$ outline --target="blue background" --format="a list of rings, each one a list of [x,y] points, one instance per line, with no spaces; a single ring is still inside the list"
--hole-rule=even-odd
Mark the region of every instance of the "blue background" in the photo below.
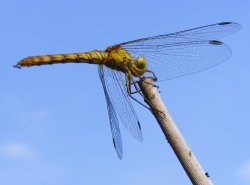
[[[11,66],[25,56],[54,53],[65,53],[86,51],[96,49],[104,49],[110,45],[143,37],[173,32],[224,21],[232,21],[242,24],[241,31],[222,40],[232,48],[233,55],[228,61],[216,67],[198,74],[159,83],[161,93],[177,125],[205,170],[209,173],[214,184],[243,185],[250,184],[250,125],[249,121],[250,109],[250,66],[249,57],[250,27],[249,14],[250,4],[248,0],[228,1],[167,1],[161,0],[148,1],[118,0],[64,1],[1,0],[0,5],[0,41],[1,45],[0,80],[0,185],[35,185],[98,184],[114,184],[118,185],[137,184],[145,185],[154,184],[191,184],[189,180],[150,112],[135,103],[135,108],[142,124],[144,143],[137,142],[121,124],[124,150],[124,156],[122,162],[117,158],[112,142],[105,99],[97,71],[97,67],[93,65],[77,64],[56,65],[17,69]]]

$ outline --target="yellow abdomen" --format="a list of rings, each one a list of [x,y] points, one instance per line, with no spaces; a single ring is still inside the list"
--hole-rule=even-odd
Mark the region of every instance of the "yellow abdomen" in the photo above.
[[[82,63],[99,64],[103,64],[105,61],[107,57],[108,53],[103,51],[95,50],[88,52],[83,52],[67,54],[53,54],[49,55],[33,56],[28,57],[23,59],[14,66],[16,67],[29,66],[40,65],[44,65],[60,63]]]

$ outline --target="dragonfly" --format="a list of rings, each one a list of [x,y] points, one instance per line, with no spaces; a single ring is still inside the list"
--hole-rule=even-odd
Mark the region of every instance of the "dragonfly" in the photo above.
[[[98,65],[98,72],[104,92],[106,100],[113,142],[118,157],[122,160],[123,152],[122,141],[119,123],[122,122],[132,135],[138,140],[142,142],[143,138],[140,122],[131,102],[132,88],[139,92],[140,90],[137,84],[138,80],[143,80],[144,77],[152,76],[159,81],[163,81],[199,72],[217,65],[223,62],[231,56],[231,51],[228,46],[217,40],[232,34],[241,28],[239,24],[231,22],[222,22],[186,30],[173,33],[144,38],[139,39],[118,44],[108,47],[104,50],[95,50],[87,52],[82,52],[66,54],[54,54],[28,57],[21,60],[14,66],[18,68],[25,67],[64,63],[86,63]]]

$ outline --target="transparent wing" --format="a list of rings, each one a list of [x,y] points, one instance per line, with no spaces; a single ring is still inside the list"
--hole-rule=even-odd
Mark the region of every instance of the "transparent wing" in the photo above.
[[[231,22],[220,22],[222,23],[218,23],[200,27],[195,28],[177,32],[173,33],[166,34],[150,37],[135,40],[122,43],[119,45],[126,45],[126,47],[137,47],[141,48],[141,46],[156,46],[157,41],[159,41],[159,45],[165,45],[169,44],[171,45],[174,43],[180,43],[190,41],[197,41],[197,40],[201,41],[216,40],[225,37],[234,33],[240,29],[241,27],[239,24]]]
[[[122,159],[123,152],[121,135],[119,125],[119,123],[115,109],[110,99],[110,96],[109,96],[103,71],[103,66],[99,66],[99,76],[101,80],[103,87],[107,104],[107,106],[109,118],[111,130],[113,141],[114,146],[116,150],[117,154],[120,160],[121,159]]]
[[[239,24],[228,22],[224,22],[222,23],[214,24],[178,32],[151,37],[136,40],[123,43],[120,44],[122,48],[126,49],[129,53],[135,57],[135,58],[141,55],[145,56],[147,60],[148,68],[155,73],[159,80],[166,80],[202,71],[206,69],[214,66],[224,61],[230,57],[231,53],[230,49],[226,45],[221,42],[215,40],[229,35],[239,30],[241,26]]]
[[[114,70],[111,69],[105,66],[103,66],[103,75],[107,90],[107,93],[110,98],[110,100],[112,103],[117,114],[121,120],[124,125],[137,140],[141,141],[143,140],[142,135],[140,123],[131,103],[130,98],[127,92],[125,82],[125,74],[121,72]]]

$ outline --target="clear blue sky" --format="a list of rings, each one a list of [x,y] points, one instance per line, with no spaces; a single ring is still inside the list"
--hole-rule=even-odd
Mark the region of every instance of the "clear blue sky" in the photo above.
[[[142,185],[191,184],[189,180],[164,137],[156,121],[148,111],[135,104],[136,110],[142,124],[144,142],[139,144],[121,124],[124,152],[123,161],[118,159],[112,144],[105,99],[97,71],[97,67],[93,65],[67,64],[36,67],[19,70],[11,66],[21,59],[30,55],[77,52],[98,49],[103,49],[107,46],[126,41],[143,37],[178,31],[223,21],[239,22],[243,27],[241,31],[222,40],[232,48],[233,55],[228,61],[216,67],[198,74],[159,83],[161,93],[176,123],[205,170],[209,172],[214,184],[243,185],[250,184],[250,94],[250,64],[249,59],[250,27],[249,14],[250,4],[248,0],[230,1],[168,1],[164,0],[144,1],[109,1],[86,1],[44,0],[40,1],[24,0],[1,0],[0,5],[0,34],[1,52],[0,77],[0,185],[35,185],[104,184],[126,185],[138,184]]]

